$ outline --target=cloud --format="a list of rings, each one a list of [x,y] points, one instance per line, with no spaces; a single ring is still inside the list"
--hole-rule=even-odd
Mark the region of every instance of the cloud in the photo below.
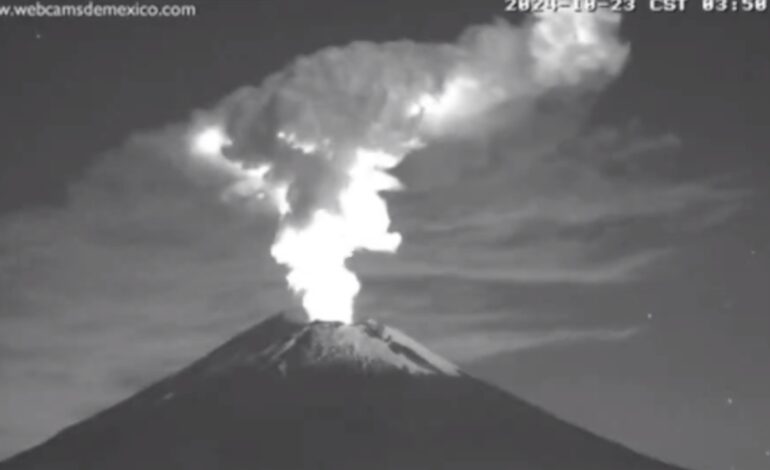
[[[616,329],[553,329],[542,331],[530,330],[465,332],[428,341],[427,344],[436,352],[459,363],[465,364],[481,360],[492,356],[511,353],[545,347],[555,347],[587,341],[611,342],[624,341],[641,332],[641,328],[632,327]]]

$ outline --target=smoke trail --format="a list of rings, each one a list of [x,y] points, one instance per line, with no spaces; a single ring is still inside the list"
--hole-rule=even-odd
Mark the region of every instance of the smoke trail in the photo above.
[[[602,11],[593,13],[560,12],[540,15],[518,28],[503,21],[467,29],[455,44],[417,44],[405,41],[383,44],[355,43],[343,48],[330,48],[296,60],[290,67],[266,79],[260,87],[242,89],[223,100],[217,108],[196,118],[189,133],[190,152],[198,162],[217,172],[225,183],[224,198],[275,212],[280,219],[271,255],[289,269],[287,280],[292,289],[302,295],[304,307],[313,319],[351,321],[354,299],[361,285],[345,263],[358,250],[393,252],[401,244],[400,236],[390,231],[388,208],[380,192],[402,189],[399,181],[388,173],[413,151],[437,140],[477,134],[497,125],[496,109],[536,99],[561,86],[587,93],[598,91],[621,70],[629,49],[616,38],[620,16]]]

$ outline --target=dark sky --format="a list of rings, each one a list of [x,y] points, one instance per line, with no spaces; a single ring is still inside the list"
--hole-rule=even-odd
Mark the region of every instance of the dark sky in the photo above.
[[[439,297],[459,294],[462,289],[495,301],[532,330],[526,319],[538,315],[539,339],[524,335],[521,339],[549,347],[506,347],[480,358],[451,357],[475,373],[574,422],[654,456],[697,469],[752,470],[770,468],[770,293],[770,186],[770,13],[702,13],[694,0],[684,13],[649,13],[643,7],[625,17],[622,32],[632,49],[625,71],[599,98],[584,133],[600,128],[676,139],[677,151],[641,163],[670,178],[724,181],[742,195],[725,209],[688,218],[687,230],[658,230],[671,220],[621,217],[579,229],[582,237],[608,239],[614,252],[655,245],[669,256],[629,282],[467,282],[434,280],[419,286],[423,293]],[[414,1],[271,1],[199,3],[196,18],[170,20],[148,19],[0,19],[0,232],[5,236],[30,217],[54,218],[70,204],[67,189],[76,186],[106,153],[134,134],[186,119],[191,111],[211,105],[243,84],[255,84],[299,55],[357,40],[450,42],[467,26],[503,15],[503,2],[474,0]],[[0,311],[0,330],[25,332],[16,343],[0,335],[0,372],[17,358],[42,357],[58,348],[87,350],[86,343],[50,345],[59,332],[59,319],[17,308],[10,296]],[[200,331],[213,327],[196,317],[194,326],[182,315],[177,329],[190,335],[190,345],[169,360],[165,351],[143,348],[128,366],[136,375],[119,377],[122,396],[217,342]],[[45,416],[30,414],[29,421],[0,425],[0,451],[6,455],[54,431]],[[164,329],[125,320],[116,312],[108,322],[68,324],[68,328],[88,328],[103,348],[129,330],[163,338]],[[101,366],[72,362],[45,372],[50,387],[92,380],[90,374],[111,374],[109,359]],[[26,280],[15,267],[38,262],[0,243],[2,281],[23,291]],[[0,377],[0,409],[19,406],[19,389],[43,400],[57,400],[34,389],[35,380],[20,379],[10,392],[14,374]],[[618,341],[558,340],[571,337],[563,318],[601,336],[606,326],[635,328],[633,335],[616,330]],[[225,309],[243,304],[231,299],[247,287],[210,286]],[[408,280],[371,281],[372,289],[403,294],[413,288]],[[56,427],[67,423],[65,418],[92,410],[98,400],[75,410],[55,409]],[[219,341],[254,319],[238,317],[238,321],[216,326]],[[393,321],[419,340],[431,331],[430,318],[423,326]],[[200,273],[193,281],[200,287],[218,276]],[[238,259],[249,259],[249,244],[239,246]],[[148,372],[141,365],[168,360]],[[77,259],[66,270],[78,277]],[[128,338],[120,351],[132,350]]]

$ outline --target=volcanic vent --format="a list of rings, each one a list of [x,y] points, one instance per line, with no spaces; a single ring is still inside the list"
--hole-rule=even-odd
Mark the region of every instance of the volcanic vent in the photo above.
[[[331,322],[311,322],[287,314],[275,316],[240,335],[187,368],[86,421],[66,429],[47,442],[0,464],[0,470],[172,470],[378,469],[569,470],[674,469],[565,423],[510,395],[469,376],[398,331],[370,321],[349,325]]]

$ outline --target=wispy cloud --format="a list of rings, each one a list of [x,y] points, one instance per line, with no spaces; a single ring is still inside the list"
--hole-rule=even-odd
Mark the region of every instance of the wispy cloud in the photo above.
[[[641,328],[635,327],[614,329],[559,329],[539,330],[496,331],[464,332],[428,341],[428,345],[435,351],[459,363],[468,363],[478,361],[492,356],[545,347],[554,347],[589,341],[611,342],[624,341],[641,332]]]
[[[636,126],[614,129],[602,128],[580,137],[524,142],[513,141],[503,134],[475,147],[440,148],[441,156],[427,156],[412,181],[418,192],[394,199],[397,225],[405,234],[405,245],[396,257],[360,263],[360,268],[372,276],[410,276],[441,275],[461,278],[524,283],[561,283],[594,284],[622,282],[638,278],[675,248],[674,240],[723,222],[738,210],[746,194],[727,179],[677,177],[669,170],[681,151],[681,140],[671,135],[646,135]],[[438,178],[443,183],[420,192],[421,185],[434,182],[433,170],[440,171],[444,157],[451,162],[453,152],[477,152],[482,163],[476,172],[458,171],[456,176]],[[546,126],[550,119],[536,115],[531,118]]]
[[[238,331],[289,303],[280,270],[272,263],[265,248],[271,236],[270,221],[245,218],[228,210],[166,163],[159,148],[133,142],[103,158],[83,179],[73,184],[69,200],[60,208],[34,209],[4,216],[0,221],[0,383],[0,417],[5,433],[0,441],[0,455],[35,443],[62,427],[130,393],[191,360]]]

